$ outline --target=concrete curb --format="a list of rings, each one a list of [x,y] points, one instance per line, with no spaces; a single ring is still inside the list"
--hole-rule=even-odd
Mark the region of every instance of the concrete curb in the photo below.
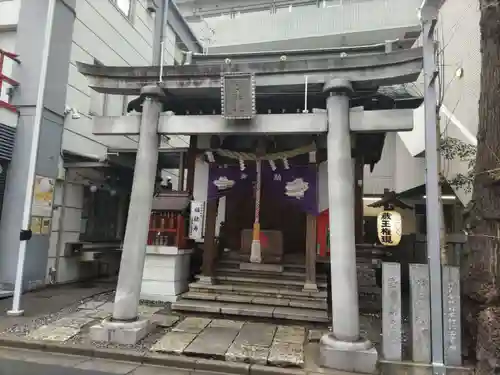
[[[154,365],[180,369],[185,370],[242,375],[307,375],[306,370],[295,368],[284,368],[253,364],[249,364],[236,362],[230,362],[175,355],[151,353],[143,353],[131,350],[117,349],[97,348],[73,344],[67,345],[49,342],[34,341],[9,337],[0,337],[0,347],[32,350],[55,353],[121,361],[132,362],[148,365]]]

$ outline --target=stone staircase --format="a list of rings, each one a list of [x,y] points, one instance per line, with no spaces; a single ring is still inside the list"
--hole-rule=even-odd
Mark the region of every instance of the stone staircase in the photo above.
[[[189,284],[189,292],[183,294],[181,300],[173,303],[172,308],[177,311],[207,313],[234,316],[270,318],[285,320],[324,323],[329,322],[326,299],[327,295],[326,277],[322,276],[318,277],[318,292],[303,291],[305,276],[305,266],[298,264],[284,264],[283,273],[249,270],[239,270],[240,261],[227,256],[219,260],[216,276],[217,283],[213,285],[197,282]]]
[[[240,260],[232,258],[231,254],[226,254],[218,263],[216,274],[216,283],[212,285],[199,282],[189,284],[189,291],[183,294],[181,299],[172,305],[173,311],[205,313],[228,316],[254,317],[317,323],[328,323],[330,320],[327,313],[327,285],[326,276],[318,272],[317,278],[318,292],[303,291],[305,276],[305,265],[295,262],[283,263],[283,272],[267,271],[243,270],[239,268]],[[358,259],[358,278],[360,294],[360,308],[362,312],[372,313],[380,311],[380,305],[381,291],[375,285],[374,272],[370,262]]]

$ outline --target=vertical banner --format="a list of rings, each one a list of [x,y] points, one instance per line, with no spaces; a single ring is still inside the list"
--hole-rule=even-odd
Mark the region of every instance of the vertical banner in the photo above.
[[[205,202],[199,201],[191,201],[191,207],[189,227],[189,237],[194,240],[200,240],[203,238],[204,230],[205,206]]]

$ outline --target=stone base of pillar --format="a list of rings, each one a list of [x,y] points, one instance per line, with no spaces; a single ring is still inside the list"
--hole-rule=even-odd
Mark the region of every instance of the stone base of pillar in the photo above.
[[[215,279],[214,277],[210,276],[206,276],[200,275],[198,278],[198,283],[203,284],[213,285],[216,284]]]
[[[304,292],[317,292],[319,291],[316,283],[305,283],[303,289]]]
[[[325,334],[320,341],[320,365],[327,368],[344,371],[371,374],[375,372],[378,360],[378,353],[370,341],[366,340],[361,340],[357,342],[350,342],[340,341],[334,338],[332,334]]]
[[[134,345],[139,341],[143,339],[146,335],[150,333],[154,326],[148,319],[138,318],[138,320],[133,322],[117,322],[106,319],[99,324],[95,325],[90,328],[90,336],[92,341],[105,342],[126,345]]]

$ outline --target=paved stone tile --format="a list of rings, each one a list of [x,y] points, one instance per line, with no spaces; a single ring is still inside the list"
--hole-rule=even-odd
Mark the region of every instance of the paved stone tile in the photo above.
[[[150,351],[157,352],[169,353],[182,354],[185,348],[196,338],[197,334],[192,333],[178,332],[170,332],[166,334],[151,347]]]
[[[171,327],[180,320],[180,317],[176,315],[167,315],[159,314],[155,313],[157,314],[153,314],[150,321],[158,326],[165,328],[169,328]]]
[[[265,346],[254,345],[250,345],[239,343],[234,342],[227,351],[225,355],[225,361],[242,362],[254,364],[267,364],[267,360],[269,353],[269,347]]]
[[[229,320],[223,319],[216,319],[212,320],[208,327],[217,328],[231,328],[239,330],[242,328],[245,323],[246,322],[240,321]]]
[[[224,356],[237,335],[238,335],[239,329],[232,328],[208,327],[203,330],[188,347],[184,350],[184,354],[191,354],[206,357],[224,358]]]
[[[235,340],[226,353],[225,357],[227,361],[245,362],[249,363],[266,364],[269,353],[269,348],[273,340],[277,326],[272,324],[260,323],[245,323]]]
[[[104,304],[106,302],[104,301],[89,301],[85,303],[78,306],[78,309],[90,310],[94,310],[98,308]]]
[[[138,308],[138,314],[142,316],[147,316],[145,317],[151,316],[155,313],[162,309],[163,308],[159,306],[151,307],[153,306],[139,305]]]
[[[274,339],[273,345],[277,342],[294,343],[303,345],[305,340],[305,328],[298,326],[278,326]]]
[[[114,306],[113,302],[106,302],[97,309],[110,313],[114,312],[113,311],[113,306]]]
[[[95,319],[88,317],[80,317],[76,318],[72,317],[64,317],[52,323],[51,325],[59,327],[67,327],[79,329],[85,325],[93,321]]]
[[[179,332],[189,333],[194,334],[199,334],[202,330],[206,328],[211,321],[211,319],[205,318],[192,317],[188,317],[174,327],[172,331]]]
[[[65,327],[61,326],[45,325],[40,327],[29,334],[28,337],[30,339],[40,341],[55,341],[62,342],[66,341],[80,332],[80,328]]]
[[[269,347],[272,343],[275,333],[277,326],[273,324],[261,323],[246,323],[242,328],[235,341],[237,344],[256,345],[265,347]]]
[[[268,361],[270,364],[278,366],[298,366],[302,367],[304,364],[304,348],[303,344],[284,342],[275,341],[271,347],[269,352]]]
[[[86,315],[87,316],[90,318],[103,320],[111,316],[112,314],[112,312],[105,311],[101,310],[95,310],[93,311],[88,311]]]
[[[103,359],[96,358],[83,362],[79,364],[74,367],[76,369],[93,371],[111,374],[127,374],[140,366],[140,363],[125,362],[121,362]]]
[[[261,297],[254,297],[252,301],[253,304],[269,305],[274,306],[289,306],[290,303],[290,299],[284,298]]]

